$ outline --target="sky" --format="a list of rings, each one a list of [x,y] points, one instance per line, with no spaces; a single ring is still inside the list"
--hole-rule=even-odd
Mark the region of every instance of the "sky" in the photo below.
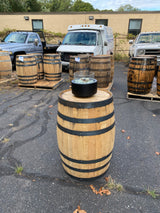
[[[160,11],[160,0],[84,0],[82,1],[87,2],[91,4],[96,9],[102,10],[109,9],[107,10],[111,9],[115,11],[121,6],[123,6],[127,4],[131,4],[130,5],[139,9],[143,11],[145,10],[148,11]]]

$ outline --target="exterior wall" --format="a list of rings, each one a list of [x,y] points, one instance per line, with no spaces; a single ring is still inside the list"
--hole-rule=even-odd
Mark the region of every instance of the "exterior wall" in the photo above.
[[[20,30],[32,30],[32,19],[43,19],[43,26],[45,30],[50,31],[57,33],[66,33],[68,25],[73,24],[94,24],[96,19],[108,19],[108,26],[112,27],[114,33],[126,34],[128,33],[128,29],[129,19],[142,19],[142,27],[141,31],[160,31],[160,11],[158,12],[136,12],[132,13],[126,12],[124,13],[112,12],[106,13],[108,12],[94,13],[68,13],[64,14],[60,13],[20,13],[4,14],[0,13],[0,31],[1,31],[6,28]],[[28,21],[24,19],[24,16],[29,16],[29,20]],[[89,16],[93,16],[94,20],[89,20]]]

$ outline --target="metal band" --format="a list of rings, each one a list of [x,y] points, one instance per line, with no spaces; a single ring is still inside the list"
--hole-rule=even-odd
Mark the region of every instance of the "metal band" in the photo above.
[[[113,129],[115,125],[115,122],[113,122],[113,124],[106,128],[94,131],[77,131],[69,129],[66,128],[62,126],[58,123],[57,122],[57,127],[64,132],[72,135],[83,136],[89,136],[100,135],[105,133]]]
[[[93,62],[95,61],[91,62],[91,64],[110,64],[110,60],[109,62]]]
[[[155,71],[155,69],[154,68],[150,69],[152,68],[144,68],[146,69],[142,68],[144,67],[140,68],[129,67],[129,70],[135,70],[148,71]]]
[[[111,113],[105,116],[96,118],[85,119],[75,118],[69,117],[65,115],[61,114],[58,110],[58,113],[57,113],[59,117],[66,121],[68,121],[74,123],[84,123],[82,124],[87,123],[85,124],[92,123],[97,123],[108,120],[109,119],[113,117],[114,113],[114,111]]]
[[[98,107],[102,107],[108,105],[113,102],[113,97],[110,97],[110,98],[103,101],[95,102],[84,103],[78,102],[70,102],[66,100],[62,99],[59,95],[58,100],[58,102],[63,105],[66,106],[68,106],[73,108],[77,108],[86,109],[84,108],[88,109]]]
[[[0,70],[0,74],[2,72],[12,72],[12,69],[8,70]]]
[[[24,56],[20,55],[17,55],[16,58],[18,58],[22,56],[24,58],[35,58],[35,55],[22,55]]]
[[[132,83],[140,85],[143,85],[152,84],[152,82],[140,82],[128,81],[128,83]]]
[[[33,81],[37,80],[37,78],[34,78],[30,79],[20,79],[18,80],[26,82],[29,81]]]
[[[61,75],[61,73],[46,73],[45,71],[45,75],[48,76],[55,76],[60,77]]]
[[[92,69],[89,71],[111,71],[111,69],[109,68],[107,69]]]
[[[98,171],[106,167],[110,162],[110,160],[104,165],[100,167],[92,169],[80,169],[72,167],[68,165],[61,159],[62,163],[67,167],[72,170],[79,172],[86,173]]]
[[[54,63],[42,62],[45,64],[61,64],[61,62],[52,62]]]
[[[0,62],[11,62],[11,60],[0,60]]]
[[[28,82],[30,83],[27,82],[22,82],[24,83],[19,82],[24,85],[29,85],[34,84],[38,81],[34,81],[32,82]]]
[[[86,160],[88,161],[84,160],[79,160],[71,158],[65,155],[59,150],[60,154],[66,159],[72,162],[82,164],[91,164],[101,162],[105,160],[109,157],[110,157],[110,156],[112,153],[112,151],[106,156],[103,157],[98,159],[92,160]]]
[[[18,75],[18,77],[23,77],[21,78],[30,77],[37,77],[37,74],[33,75],[25,76],[27,75],[24,76]]]
[[[26,65],[24,64],[17,64],[16,62],[16,66],[25,67],[32,66],[36,66],[37,64],[38,63]]]

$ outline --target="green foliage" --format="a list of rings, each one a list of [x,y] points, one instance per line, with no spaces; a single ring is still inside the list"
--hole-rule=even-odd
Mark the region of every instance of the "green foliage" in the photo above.
[[[135,39],[136,37],[136,36],[130,33],[127,35],[127,39]]]
[[[89,3],[85,2],[84,2],[81,0],[76,0],[73,5],[71,9],[73,10],[71,11],[78,11],[76,12],[81,11],[95,11],[94,7]]]
[[[26,0],[25,3],[25,7],[27,12],[40,12],[41,10],[41,4],[36,0]]]
[[[1,4],[0,8],[0,12],[23,12],[25,11],[25,7],[24,2],[23,0],[0,0],[0,6]]]
[[[59,12],[63,12],[70,11],[71,9],[72,4],[72,0],[50,0],[50,11],[52,12],[56,12],[54,11]]]
[[[136,8],[135,8],[129,4],[124,5],[123,7],[123,5],[119,7],[117,11],[121,12],[132,11],[140,11],[140,9]]]
[[[19,175],[21,175],[23,170],[23,167],[21,166],[17,166],[15,169],[15,173]]]

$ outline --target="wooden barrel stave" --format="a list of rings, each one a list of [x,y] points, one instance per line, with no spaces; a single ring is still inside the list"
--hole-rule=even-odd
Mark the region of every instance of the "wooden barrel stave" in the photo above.
[[[155,73],[155,68],[156,64],[155,63],[155,59],[152,57],[145,57],[139,58],[141,57],[134,57],[136,58],[132,58],[129,65],[128,74],[128,92],[129,92],[137,94],[146,94],[150,92],[153,80]]]
[[[10,52],[4,51],[0,51],[0,78],[10,78],[12,73],[12,64],[11,59],[9,53]]]
[[[107,93],[107,98],[106,102],[99,101],[102,97],[106,96],[106,92],[98,90],[98,94],[96,94],[96,97],[89,98],[85,99],[85,101],[88,99],[88,101],[92,100],[93,103],[80,103],[75,104],[75,101],[83,101],[84,99],[74,97],[69,89],[68,91],[62,92],[62,100],[60,95],[58,107],[57,124],[57,134],[58,144],[62,161],[62,164],[66,172],[75,177],[87,179],[97,177],[103,174],[108,169],[112,155],[112,149],[113,151],[115,133],[114,116],[114,111],[111,93]],[[98,107],[97,101],[96,98],[100,104]],[[63,101],[68,98],[68,101]]]
[[[62,67],[60,58],[59,54],[45,54],[43,58],[44,70],[44,72],[45,80],[50,81],[59,81],[61,78],[62,71]]]
[[[114,70],[113,65],[113,59],[112,62],[112,69],[111,66],[111,56],[109,55],[100,55],[96,56],[92,56],[90,59],[90,71],[95,73],[95,79],[97,79],[97,87],[102,88],[107,87],[111,81],[112,83]]]
[[[17,55],[16,60],[16,67],[18,79],[20,84],[27,85],[36,83],[38,78],[37,69],[37,64],[35,56],[29,55]]]

